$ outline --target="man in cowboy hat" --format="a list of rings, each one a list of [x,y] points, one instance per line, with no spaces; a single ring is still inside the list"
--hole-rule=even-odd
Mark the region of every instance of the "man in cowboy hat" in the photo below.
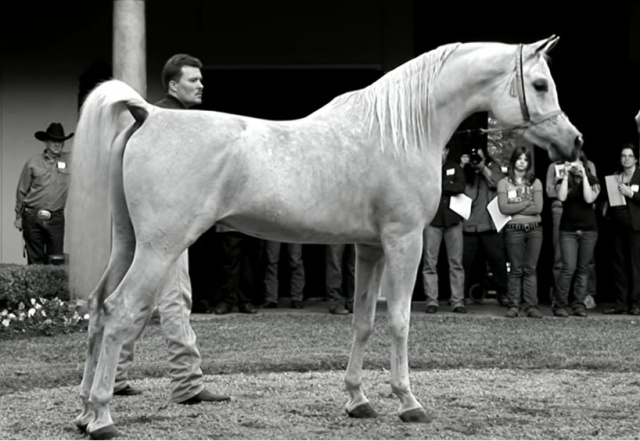
[[[15,226],[23,235],[28,260],[28,264],[43,264],[50,263],[50,255],[62,255],[63,251],[64,229],[64,210],[69,184],[69,153],[63,151],[65,141],[73,136],[73,132],[66,136],[62,123],[54,122],[49,125],[46,131],[37,131],[34,136],[45,144],[45,151],[29,159],[24,166],[17,186],[15,211],[16,215]]]

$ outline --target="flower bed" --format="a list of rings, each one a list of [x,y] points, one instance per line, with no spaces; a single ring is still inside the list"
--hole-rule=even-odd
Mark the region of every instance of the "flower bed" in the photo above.
[[[66,271],[64,267],[47,265],[26,265],[2,264],[0,268],[0,334],[31,333],[48,335],[85,330],[88,324],[88,314],[84,314],[75,302],[70,302]]]

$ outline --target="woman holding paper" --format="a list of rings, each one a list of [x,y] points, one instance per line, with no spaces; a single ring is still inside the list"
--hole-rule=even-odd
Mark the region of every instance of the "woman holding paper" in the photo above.
[[[620,153],[620,167],[616,174],[606,177],[608,200],[610,206],[607,214],[611,222],[612,242],[612,273],[616,303],[615,307],[604,310],[604,314],[619,314],[628,313],[632,315],[640,315],[640,174],[637,168],[638,159],[633,144],[624,144]]]
[[[589,276],[589,263],[593,256],[598,235],[596,214],[593,205],[600,192],[600,186],[597,179],[586,166],[588,162],[585,153],[581,150],[578,159],[573,162],[564,164],[564,172],[560,180],[556,185],[557,199],[563,203],[563,209],[559,227],[559,241],[561,249],[562,267],[558,281],[558,286],[554,290],[552,310],[556,317],[568,317],[568,299],[571,282],[575,274],[574,293],[574,301],[571,307],[573,315],[581,317],[587,317],[586,306],[587,284]]]
[[[522,302],[522,313],[529,317],[536,318],[543,318],[538,308],[537,281],[537,263],[541,249],[543,232],[541,222],[541,214],[543,206],[543,190],[541,181],[534,176],[532,169],[533,165],[531,152],[529,148],[522,146],[514,149],[510,158],[508,176],[502,179],[498,184],[498,205],[501,212],[511,217],[505,228],[505,239],[508,260],[510,264],[510,270],[508,278],[508,287],[509,307],[506,316],[512,319],[520,314],[520,306]]]

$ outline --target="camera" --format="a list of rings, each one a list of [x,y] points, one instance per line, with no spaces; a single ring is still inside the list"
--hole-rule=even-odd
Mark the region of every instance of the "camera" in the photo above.
[[[469,155],[469,160],[472,165],[476,165],[480,163],[483,159],[478,152],[478,148],[471,148]]]

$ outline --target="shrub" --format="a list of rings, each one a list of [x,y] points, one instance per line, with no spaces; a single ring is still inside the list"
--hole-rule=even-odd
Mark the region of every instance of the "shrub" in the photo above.
[[[34,298],[69,300],[68,279],[64,266],[2,264],[0,268],[0,309],[16,309],[21,302],[27,304]]]
[[[0,334],[15,333],[44,334],[48,335],[71,332],[86,329],[88,324],[88,315],[79,312],[77,305],[69,302],[68,279],[64,266],[38,265],[26,265],[3,264],[0,268]]]

